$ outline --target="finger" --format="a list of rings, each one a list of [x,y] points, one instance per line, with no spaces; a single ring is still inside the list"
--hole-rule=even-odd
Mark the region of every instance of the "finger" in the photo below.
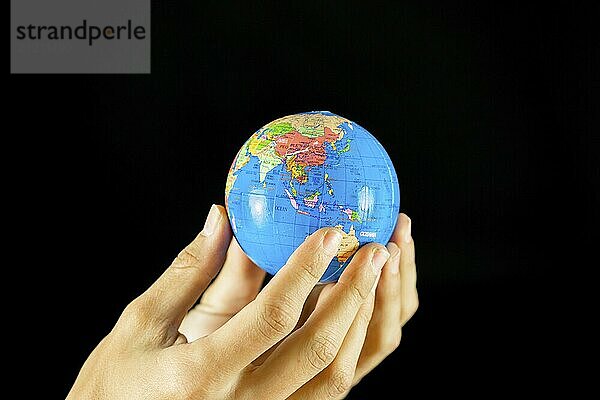
[[[266,275],[265,271],[261,269],[248,257],[234,237],[232,241],[222,270],[214,282],[209,287],[202,297],[201,302],[215,308],[227,306],[230,309],[219,309],[219,311],[236,313],[254,299],[260,290]]]
[[[130,304],[128,314],[134,314],[136,319],[143,319],[154,325],[172,324],[175,328],[167,330],[169,334],[178,335],[177,331],[182,319],[217,273],[222,266],[231,237],[231,233],[226,215],[222,206],[212,205],[203,229],[197,237],[183,250],[179,254],[170,266],[148,290]]]
[[[328,283],[330,284],[318,285],[312,290],[304,304],[300,317],[293,331],[299,329],[306,321],[312,313],[318,303],[322,297],[322,294],[326,292],[329,288],[333,286],[333,283]],[[277,349],[277,343],[259,356],[259,357],[252,361],[252,366],[257,366],[262,365],[267,358]]]
[[[402,242],[402,225],[404,220],[405,214],[401,213],[399,213],[397,217],[397,221],[393,232],[391,237],[388,242],[392,242],[398,245]]]
[[[353,387],[357,364],[361,350],[364,344],[368,326],[372,316],[375,298],[373,289],[367,301],[360,308],[348,332],[345,337],[338,353],[333,362],[316,376],[291,395],[287,400],[314,399],[336,399],[341,398]],[[378,286],[376,284],[373,288],[374,289]]]
[[[334,285],[332,282],[327,284],[317,285],[308,297],[304,305],[302,313],[300,318],[296,326],[296,329],[300,328],[305,323],[317,306],[317,305],[322,299],[329,291]]]
[[[198,305],[188,312],[178,330],[185,335],[190,342],[213,332],[256,297],[262,285],[266,273],[254,264],[243,251],[234,237],[229,247],[223,267],[217,277],[204,293]]]
[[[258,382],[271,382],[267,387],[259,385],[257,391],[263,389],[282,397],[288,396],[330,364],[335,357],[358,311],[369,295],[389,254],[385,248],[378,244],[370,243],[359,250],[329,294],[315,310],[302,327],[286,338],[263,364],[245,377],[251,386]],[[258,394],[257,398],[266,398],[268,393]]]
[[[401,284],[399,267],[401,252],[399,247],[391,241],[387,246],[390,256],[383,269],[376,291],[374,311],[369,325],[365,342],[361,352],[356,371],[354,384],[358,383],[362,378],[398,347],[401,337],[401,326],[399,317],[402,311],[401,306]]]
[[[215,280],[208,288],[201,298],[201,303],[218,313],[226,313],[235,314],[255,298],[260,290],[266,274],[266,272],[254,264],[243,251],[234,237],[230,245],[223,268]]]
[[[255,359],[291,332],[299,319],[304,304],[308,296],[327,268],[338,249],[342,236],[337,228],[322,228],[311,235],[296,249],[286,264],[260,293],[256,299],[234,316],[214,333],[192,344],[192,351],[206,353],[206,348],[211,348],[213,352],[223,354],[234,354],[235,357],[221,357],[220,368],[224,371],[236,372],[247,366]]]
[[[419,304],[416,286],[417,274],[416,270],[414,242],[411,233],[411,220],[406,214],[400,214],[399,221],[398,237],[396,242],[401,249],[402,254],[400,260],[400,276],[402,288],[402,310],[400,319],[402,326],[413,316],[417,309]]]

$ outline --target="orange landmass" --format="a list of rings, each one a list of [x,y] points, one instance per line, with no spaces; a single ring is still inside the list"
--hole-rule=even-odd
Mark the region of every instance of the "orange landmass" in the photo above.
[[[342,230],[342,240],[338,249],[337,254],[337,258],[340,263],[344,263],[355,253],[359,246],[359,242],[356,236],[354,226],[351,226],[349,232],[345,233],[342,226],[339,225],[336,227]]]

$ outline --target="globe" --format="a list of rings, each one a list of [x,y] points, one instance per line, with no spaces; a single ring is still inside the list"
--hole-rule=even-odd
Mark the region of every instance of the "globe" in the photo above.
[[[327,111],[314,111],[285,116],[267,124],[255,132],[240,149],[231,166],[226,182],[225,203],[232,230],[240,246],[252,261],[271,275],[283,267],[291,254],[310,234],[322,227],[337,227],[343,231],[343,238],[336,254],[321,279],[321,283],[336,281],[361,245],[370,242],[387,243],[394,229],[400,205],[400,194],[397,176],[391,160],[382,145],[363,127],[345,118]]]

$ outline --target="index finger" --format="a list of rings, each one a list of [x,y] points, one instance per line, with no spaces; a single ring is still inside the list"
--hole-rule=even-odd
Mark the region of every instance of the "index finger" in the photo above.
[[[342,238],[341,232],[335,228],[322,228],[311,235],[296,249],[286,264],[272,279],[255,299],[214,333],[191,344],[193,348],[206,354],[205,348],[218,355],[232,353],[233,357],[220,358],[222,368],[232,371],[238,371],[250,364],[256,358],[290,333],[298,321],[306,299],[329,265],[336,253]]]

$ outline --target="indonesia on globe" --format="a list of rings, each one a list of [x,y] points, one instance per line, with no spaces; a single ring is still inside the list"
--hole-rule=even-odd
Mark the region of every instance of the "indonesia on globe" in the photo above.
[[[397,176],[391,161],[383,146],[366,130],[354,122],[327,111],[314,111],[286,116],[269,123],[254,133],[241,148],[233,162],[227,178],[225,193],[225,203],[233,232],[243,250],[255,264],[273,275],[284,265],[291,254],[311,233],[325,226],[339,227],[343,232],[343,239],[336,255],[322,277],[320,282],[336,281],[359,247],[368,242],[388,243],[396,223],[400,204],[400,194]]]

